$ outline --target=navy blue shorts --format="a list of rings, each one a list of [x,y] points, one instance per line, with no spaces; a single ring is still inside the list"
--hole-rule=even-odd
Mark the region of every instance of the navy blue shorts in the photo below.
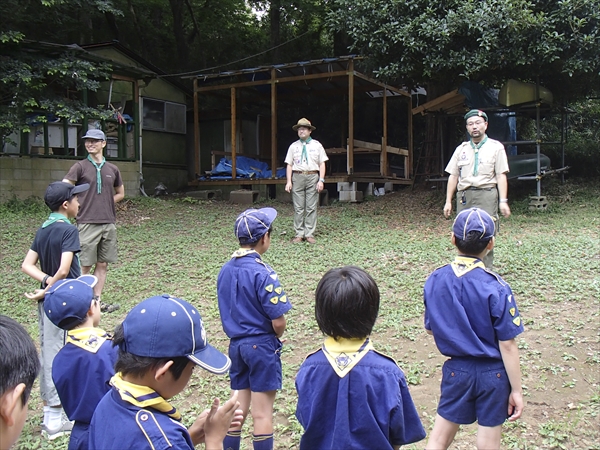
[[[229,356],[232,362],[229,374],[230,378],[231,389],[236,390],[249,389],[253,392],[264,392],[281,389],[282,385],[282,375],[281,354],[282,342],[274,335],[262,335],[240,338],[231,340],[229,348]]]
[[[492,427],[500,425],[508,418],[508,402],[511,390],[511,386],[502,361],[493,359],[453,358],[445,362],[442,369],[443,374],[441,386],[441,396],[437,411],[440,416],[447,420],[457,424],[470,424],[477,421],[480,426]]]

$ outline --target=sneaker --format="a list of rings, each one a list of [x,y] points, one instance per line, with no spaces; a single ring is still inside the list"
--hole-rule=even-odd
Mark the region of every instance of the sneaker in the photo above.
[[[49,429],[46,425],[42,425],[42,436],[49,440],[53,440],[58,438],[62,436],[70,434],[73,428],[73,422],[69,421],[65,416],[60,427],[56,429]]]
[[[105,313],[111,313],[121,308],[119,304],[108,304],[101,301],[100,304],[101,311]]]

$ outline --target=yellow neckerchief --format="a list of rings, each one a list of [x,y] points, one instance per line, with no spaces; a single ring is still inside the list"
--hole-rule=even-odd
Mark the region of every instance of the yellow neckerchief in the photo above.
[[[232,259],[242,257],[252,253],[256,253],[260,256],[256,250],[255,249],[241,248],[240,248],[233,253],[231,257]]]
[[[67,337],[66,342],[92,353],[96,353],[105,341],[111,337],[103,329],[92,327],[83,327],[67,331]]]
[[[181,421],[181,414],[171,404],[164,399],[155,391],[149,387],[134,384],[124,380],[120,372],[111,377],[110,384],[118,390],[122,400],[141,408],[145,408],[149,407],[166,414],[174,420]]]
[[[475,257],[458,255],[455,259],[451,264],[452,269],[457,277],[461,277],[472,270],[479,267],[485,270],[485,266],[483,262],[479,259]]]
[[[347,339],[341,338],[337,341],[331,337],[327,337],[323,344],[322,350],[330,364],[338,376],[342,378],[349,373],[352,369],[373,347],[368,337],[365,339]]]

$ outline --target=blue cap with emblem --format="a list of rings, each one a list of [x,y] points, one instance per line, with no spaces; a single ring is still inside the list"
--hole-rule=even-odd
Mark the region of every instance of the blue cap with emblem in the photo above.
[[[52,323],[58,327],[64,329],[69,330],[78,325],[84,321],[90,309],[94,294],[93,289],[98,280],[94,275],[83,275],[76,279],[63,279],[59,280],[49,288],[45,295],[43,304],[45,313]]]
[[[456,237],[464,240],[470,232],[476,231],[480,233],[479,239],[489,239],[493,237],[495,233],[495,224],[493,219],[485,210],[478,208],[469,208],[460,212],[455,219],[453,226],[453,232]]]
[[[124,340],[120,347],[122,351],[143,357],[162,358],[186,357],[199,366],[212,373],[221,374],[225,373],[230,369],[231,361],[227,356],[208,344],[206,333],[201,317],[197,309],[184,300],[166,294],[146,299],[134,307],[128,314],[123,322]]]
[[[258,242],[269,230],[278,213],[274,208],[266,207],[259,209],[249,209],[240,214],[236,220],[234,229],[236,237],[242,245],[252,244]]]

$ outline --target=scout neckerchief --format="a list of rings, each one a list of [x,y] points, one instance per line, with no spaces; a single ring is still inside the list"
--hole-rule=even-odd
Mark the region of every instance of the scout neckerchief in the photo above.
[[[478,157],[479,150],[486,142],[488,138],[486,133],[483,138],[482,141],[477,144],[475,144],[472,140],[471,138],[470,143],[470,144],[473,149],[475,153],[475,158],[473,170],[473,175],[476,176],[478,175],[479,155]]]
[[[455,260],[451,264],[452,269],[457,277],[461,277],[472,270],[479,267],[485,270],[485,266],[483,262],[479,259],[474,257],[464,256],[456,256]]]
[[[49,216],[47,220],[42,224],[42,228],[45,228],[50,225],[58,221],[63,221],[69,224],[71,223],[69,219],[65,216],[61,214],[56,212],[52,212]]]
[[[322,349],[328,361],[338,376],[341,378],[345,377],[352,369],[373,347],[368,338],[364,339],[347,339],[341,338],[337,341],[331,337],[327,337],[323,344]]]
[[[233,253],[231,257],[232,259],[234,258],[238,258],[243,257],[250,254],[255,253],[260,256],[256,250],[252,249],[240,248]]]
[[[306,140],[299,139],[302,144],[302,151],[301,162],[302,162],[306,161],[308,164],[308,158],[307,154],[306,145],[308,143],[313,139],[309,136]]]
[[[102,186],[101,169],[105,163],[106,161],[104,157],[103,156],[102,161],[99,165],[90,157],[92,156],[88,154],[87,159],[93,164],[97,171],[97,193],[100,194],[102,190]]]
[[[155,391],[149,387],[134,384],[124,380],[120,372],[111,377],[110,384],[117,389],[122,400],[136,406],[143,408],[149,407],[166,414],[173,419],[179,421],[181,420],[181,414],[169,403],[164,399]]]
[[[93,327],[85,327],[71,330],[67,332],[67,337],[66,342],[75,345],[80,348],[92,353],[96,353],[102,345],[110,336],[102,329]]]

